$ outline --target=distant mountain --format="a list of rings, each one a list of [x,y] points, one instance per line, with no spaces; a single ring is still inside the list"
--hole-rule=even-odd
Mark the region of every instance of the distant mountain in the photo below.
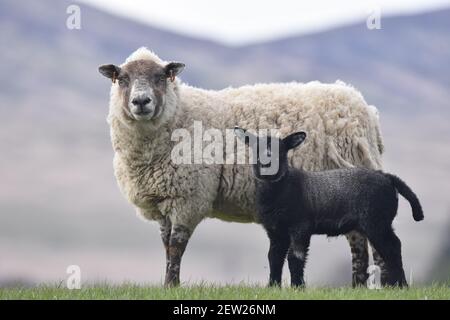
[[[104,84],[100,79],[88,76],[98,64],[108,61],[119,63],[138,47],[146,45],[167,60],[183,60],[188,66],[183,78],[191,84],[208,88],[220,88],[226,86],[257,82],[318,80],[330,82],[339,79],[354,84],[363,91],[369,102],[384,110],[426,112],[430,108],[448,112],[450,77],[450,42],[448,38],[450,27],[450,9],[403,17],[382,17],[382,30],[368,30],[364,22],[314,34],[240,47],[228,47],[214,42],[187,37],[110,15],[82,4],[82,27],[81,31],[67,29],[65,25],[65,10],[71,1],[40,0],[30,3],[26,1],[1,0],[0,4],[1,34],[4,45],[0,57],[10,62],[1,69],[8,74],[12,72],[25,81],[18,84],[1,78],[0,85],[6,85],[13,95],[21,89],[41,92],[40,88],[66,87],[73,92],[78,88],[84,95],[91,94],[96,98]],[[34,77],[39,77],[39,85],[35,84]]]
[[[375,104],[383,111],[410,112],[429,112],[430,109],[449,113],[450,62],[450,42],[448,38],[450,30],[450,9],[412,16],[396,17],[382,17],[382,30],[368,30],[364,21],[358,24],[338,28],[330,31],[298,37],[294,37],[247,47],[249,57],[248,62],[255,61],[255,56],[260,56],[256,61],[274,61],[268,64],[269,70],[268,74],[276,74],[282,80],[294,80],[299,78],[304,81],[315,79],[326,81],[333,81],[338,78],[354,84],[363,91],[368,101]]]
[[[352,84],[363,93],[368,103],[375,105],[381,110],[381,121],[387,147],[386,166],[412,183],[424,203],[426,222],[416,225],[411,221],[409,212],[399,213],[398,224],[404,242],[406,263],[416,266],[422,279],[442,241],[447,220],[450,146],[449,140],[450,94],[450,9],[403,17],[382,17],[382,30],[368,30],[364,22],[318,33],[237,47],[232,47],[209,41],[180,35],[121,18],[80,3],[82,30],[67,30],[66,25],[66,8],[75,1],[38,0],[40,1],[0,0],[0,151],[0,249],[2,260],[0,279],[17,270],[16,279],[40,278],[48,266],[45,259],[36,259],[36,273],[31,275],[20,268],[18,254],[23,251],[23,261],[29,264],[34,252],[31,245],[42,245],[53,260],[72,250],[97,250],[89,259],[104,259],[104,251],[124,252],[139,251],[139,256],[145,256],[148,247],[154,252],[161,250],[156,228],[151,229],[133,217],[133,210],[119,193],[112,172],[112,155],[106,119],[110,83],[98,74],[97,67],[104,63],[121,63],[137,47],[148,46],[164,59],[183,61],[188,66],[180,78],[193,85],[212,89],[258,82],[321,80],[329,83],[339,79]],[[255,250],[249,255],[235,231],[236,225],[210,223],[202,235],[210,241],[220,231],[230,242],[217,244],[218,252],[242,262],[242,268],[219,268],[220,278],[241,277],[243,270],[255,261],[264,261],[266,242],[256,226],[246,226],[245,243]],[[339,276],[331,265],[322,262],[321,257],[333,257],[333,265],[348,263],[349,249],[337,250],[321,241],[319,250],[312,249],[310,279],[326,278],[339,283]],[[210,261],[215,252],[209,251],[203,243],[193,241],[193,255],[200,246],[207,255],[204,259]],[[163,265],[162,258],[158,256],[157,264]]]

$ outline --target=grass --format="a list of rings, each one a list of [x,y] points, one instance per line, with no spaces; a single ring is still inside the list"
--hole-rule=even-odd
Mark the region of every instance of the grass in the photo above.
[[[363,288],[352,289],[348,287],[336,288],[309,288],[301,290],[289,288],[270,288],[254,285],[227,285],[221,286],[210,284],[202,283],[191,285],[185,285],[181,287],[168,289],[158,286],[141,286],[133,284],[125,284],[116,286],[110,285],[93,285],[77,290],[70,290],[54,285],[42,285],[32,288],[0,288],[0,299],[129,299],[228,299],[232,300],[236,299],[251,300],[294,299],[305,300],[341,299],[345,300],[362,299],[400,300],[405,299],[411,300],[424,299],[450,299],[450,284],[448,283],[419,287],[414,286],[408,289],[389,288],[378,290],[371,290]]]

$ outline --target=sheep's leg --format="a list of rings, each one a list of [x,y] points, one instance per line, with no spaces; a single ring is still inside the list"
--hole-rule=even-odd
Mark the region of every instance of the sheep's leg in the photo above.
[[[378,266],[380,268],[381,272],[381,276],[380,281],[381,279],[381,285],[384,286],[388,284],[388,274],[389,272],[386,264],[379,253],[377,251],[372,244],[370,244],[372,249],[374,264]]]
[[[310,241],[310,235],[300,233],[294,235],[291,239],[291,244],[288,255],[288,262],[291,275],[291,286],[296,287],[305,286],[304,275],[304,270],[309,249]]]
[[[178,286],[180,283],[180,270],[181,260],[189,240],[192,233],[191,229],[184,226],[176,224],[172,226],[169,243],[168,254],[168,258],[169,264],[167,270],[165,281],[165,286],[167,287]]]
[[[358,232],[352,231],[346,235],[348,241],[350,245],[352,256],[352,287],[365,286],[368,278],[368,274],[367,272],[369,259],[368,254],[368,245],[367,238]]]
[[[270,232],[268,229],[267,233],[269,237],[270,241],[270,248],[268,254],[269,263],[270,271],[269,286],[281,286],[282,272],[283,267],[289,247],[289,237],[287,232],[280,232],[279,230],[275,231],[271,230]]]
[[[169,248],[172,225],[170,218],[166,217],[159,221],[160,227],[160,232],[162,241],[165,248],[166,256],[166,275],[167,275],[169,268],[170,263],[169,258]]]
[[[380,158],[384,148],[379,127],[377,124],[376,128],[379,156],[373,157],[366,140],[359,140],[358,145],[359,150],[363,155],[363,159],[362,163],[364,167],[374,170],[381,170],[382,166]],[[368,259],[367,240],[365,240],[366,244],[364,246],[364,256],[366,256],[367,263],[360,263],[358,258],[353,255],[354,250],[357,257],[359,255],[362,249],[357,247],[358,245],[353,246],[351,241],[349,240],[352,249],[353,261],[353,286],[358,285],[363,285],[368,277],[366,272],[361,269],[365,266],[367,271]],[[381,274],[381,284],[384,285],[387,283],[388,275],[388,270],[384,261],[372,244],[371,245],[374,264],[380,268]],[[359,269],[358,265],[361,265],[360,271],[354,271]],[[363,237],[361,234],[359,237]]]

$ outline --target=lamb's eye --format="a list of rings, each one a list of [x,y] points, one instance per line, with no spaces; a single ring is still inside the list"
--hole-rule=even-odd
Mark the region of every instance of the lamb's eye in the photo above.
[[[158,79],[159,82],[164,83],[166,81],[166,77],[163,75],[164,76],[160,76]]]

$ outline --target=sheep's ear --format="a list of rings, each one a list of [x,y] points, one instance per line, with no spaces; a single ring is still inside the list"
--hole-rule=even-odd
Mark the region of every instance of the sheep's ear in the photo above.
[[[172,81],[174,81],[175,77],[182,72],[185,67],[185,64],[180,62],[169,62],[164,68],[166,76]]]
[[[121,68],[115,65],[111,64],[107,64],[105,65],[101,65],[98,69],[101,74],[106,77],[110,79],[111,79],[114,83],[120,73],[121,69]]]
[[[302,143],[305,139],[306,137],[306,133],[302,131],[291,134],[282,140],[287,149],[292,149],[296,147]]]
[[[257,142],[256,141],[257,137],[245,129],[235,126],[234,130],[234,134],[242,141],[247,145],[251,144],[252,145]]]

